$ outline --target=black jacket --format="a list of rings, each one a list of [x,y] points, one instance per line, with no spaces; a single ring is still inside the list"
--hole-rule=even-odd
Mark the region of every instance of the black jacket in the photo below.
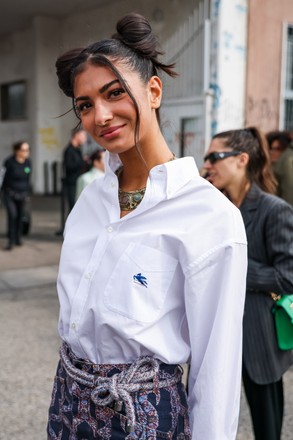
[[[278,381],[286,370],[293,364],[292,351],[282,351],[278,348],[275,334],[274,319],[272,312],[273,301],[270,294],[272,292],[283,295],[293,293],[293,207],[278,197],[268,194],[260,190],[256,185],[252,185],[240,208],[245,225],[248,243],[248,259],[247,288],[243,326],[243,360],[250,377],[255,383],[266,384]]]
[[[64,152],[63,162],[64,178],[64,182],[68,184],[75,184],[79,176],[82,172],[84,164],[82,153],[79,147],[74,147],[70,143],[66,148]]]
[[[2,189],[5,191],[12,190],[18,193],[28,193],[30,189],[30,177],[32,169],[31,163],[30,159],[26,159],[24,163],[19,163],[16,159],[14,155],[4,161],[4,166],[6,170],[4,178],[2,185]]]

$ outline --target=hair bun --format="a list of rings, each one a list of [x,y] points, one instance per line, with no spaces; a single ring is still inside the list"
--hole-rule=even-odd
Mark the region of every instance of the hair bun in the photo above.
[[[139,14],[135,13],[130,13],[119,20],[116,26],[117,33],[111,37],[119,40],[127,46],[141,55],[148,58],[156,58],[161,52],[157,50],[158,42],[156,37],[152,31],[151,25],[146,18]]]

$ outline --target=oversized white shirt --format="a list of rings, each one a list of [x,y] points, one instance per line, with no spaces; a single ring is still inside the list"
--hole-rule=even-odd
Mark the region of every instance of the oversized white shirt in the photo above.
[[[150,172],[144,198],[135,210],[121,218],[118,197],[118,181],[114,172],[121,163],[117,155],[107,153],[105,178],[94,181],[83,191],[67,220],[58,276],[58,291],[60,303],[59,331],[61,338],[69,343],[76,355],[96,363],[131,363],[141,355],[151,355],[166,363],[190,363],[188,396],[193,440],[235,440],[239,410],[242,348],[242,319],[245,293],[247,258],[246,236],[240,212],[227,198],[199,175],[193,158],[182,158],[154,167]]]

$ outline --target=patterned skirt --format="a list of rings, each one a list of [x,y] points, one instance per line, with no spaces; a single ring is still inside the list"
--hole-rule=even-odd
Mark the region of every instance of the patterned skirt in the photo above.
[[[135,423],[131,433],[128,429],[128,422],[127,413],[124,403],[118,410],[114,404],[103,406],[97,405],[92,398],[92,388],[81,383],[68,373],[62,358],[58,365],[54,383],[47,427],[48,440],[134,440],[138,439],[145,440],[167,439],[172,440],[191,440],[191,435],[189,423],[186,392],[183,384],[180,380],[175,383],[174,376],[178,377],[179,366],[160,363],[158,375],[158,381],[172,384],[162,387],[156,387],[152,390],[140,389],[130,394],[135,416]],[[76,357],[66,345],[67,354],[72,365],[82,371],[103,378],[109,378],[122,372],[129,368],[130,364],[102,364],[96,365]]]

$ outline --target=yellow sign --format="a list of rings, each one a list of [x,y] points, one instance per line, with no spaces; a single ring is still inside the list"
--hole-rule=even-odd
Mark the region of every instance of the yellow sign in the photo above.
[[[46,128],[39,128],[38,132],[40,136],[40,140],[43,145],[50,150],[58,148],[60,144],[57,138],[54,127],[48,127]]]

